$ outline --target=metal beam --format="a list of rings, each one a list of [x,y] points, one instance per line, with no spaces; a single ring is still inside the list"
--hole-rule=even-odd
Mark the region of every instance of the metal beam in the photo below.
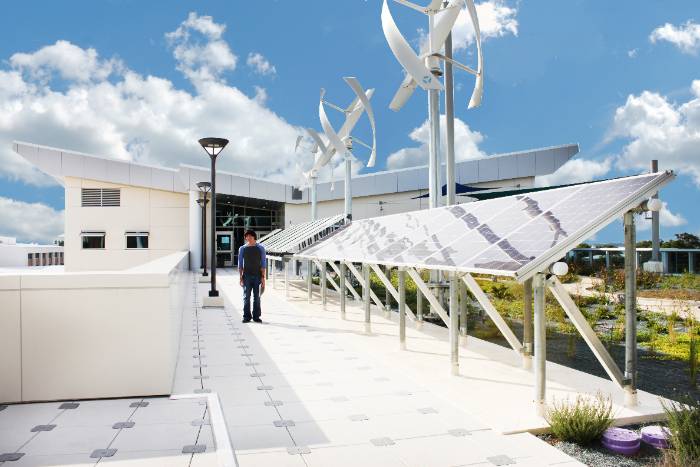
[[[523,350],[523,346],[500,314],[491,303],[490,300],[472,276],[468,273],[461,277],[462,279],[477,300],[516,353],[521,354]]]
[[[364,288],[365,286],[365,280],[362,275],[355,267],[351,262],[346,263],[348,268],[351,272],[358,280],[360,282],[360,286]],[[369,286],[369,291],[371,299],[381,309],[383,308],[383,304],[376,295]],[[369,267],[368,270],[369,272]]]
[[[621,388],[624,388],[624,378],[623,374],[605,347],[587,321],[566,290],[556,276],[552,275],[546,282],[547,286],[550,290],[580,334],[613,382]]]
[[[431,305],[431,309],[437,313],[443,321],[448,328],[450,325],[449,319],[447,313],[422,279],[417,271],[413,268],[407,268],[406,271]]]
[[[405,277],[406,273],[403,268],[398,268],[398,285],[399,289],[398,293],[399,321],[399,330],[400,350],[406,350],[406,321],[407,311],[405,287]]]
[[[346,289],[347,283],[345,274],[346,268],[344,263],[340,263],[340,271],[338,271],[339,277],[340,288],[339,292],[340,296],[340,315],[343,320],[346,318],[346,300],[347,296]],[[336,266],[331,261],[331,267]]]
[[[533,344],[533,333],[532,320],[533,316],[532,301],[533,300],[532,293],[532,277],[523,282],[523,343],[524,348],[523,357],[523,367],[529,370],[532,366]]]
[[[624,214],[624,244],[625,252],[624,256],[625,272],[625,377],[628,382],[626,389],[626,406],[632,406],[637,405],[637,393],[636,389],[637,377],[637,358],[636,289],[636,271],[637,267],[636,254],[636,232],[634,214],[631,210]]]
[[[325,309],[327,302],[327,273],[325,263],[321,262],[320,274],[321,292],[321,297],[322,307]]]
[[[535,360],[534,370],[535,376],[535,397],[536,413],[542,417],[544,414],[546,395],[546,330],[544,274],[538,273],[533,277],[534,301],[534,330]]]
[[[375,273],[382,282],[387,290],[394,298],[399,303],[400,296],[399,292],[393,287],[393,285],[385,275],[379,266],[374,264],[370,264],[370,266]],[[404,303],[404,307],[406,311],[408,316],[413,322],[417,319],[407,304]]]
[[[350,283],[346,279],[345,284],[346,288],[350,291],[353,296],[355,300],[360,301],[361,299],[359,294]],[[344,270],[346,267],[345,263],[341,262],[341,268],[343,268],[343,274],[341,274],[341,271],[337,265],[333,262],[328,263],[335,272],[339,275],[344,275]]]
[[[468,297],[467,286],[462,282],[464,281],[459,281],[459,304],[460,316],[459,320],[460,324],[460,334],[465,344],[468,334]]]
[[[449,333],[451,364],[451,371],[452,375],[459,375],[459,316],[458,293],[459,284],[460,284],[457,273],[452,272],[449,276],[449,299],[450,321]]]
[[[307,297],[308,303],[312,302],[312,293],[313,288],[312,273],[313,270],[312,265],[312,261],[308,260],[310,261],[307,261]]]

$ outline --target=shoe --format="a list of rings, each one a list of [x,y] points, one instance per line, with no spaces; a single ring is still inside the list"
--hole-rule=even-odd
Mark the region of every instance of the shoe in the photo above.
[[[252,320],[249,318],[244,318],[242,321],[242,323],[248,323]]]
[[[262,320],[259,318],[254,318],[253,321],[257,323],[262,323]]]

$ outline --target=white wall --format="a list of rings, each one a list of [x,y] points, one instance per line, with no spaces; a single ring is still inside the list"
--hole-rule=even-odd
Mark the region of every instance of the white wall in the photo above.
[[[101,182],[85,179],[65,177],[66,206],[65,215],[65,271],[114,270],[123,270],[175,252],[189,249],[189,194],[162,190]],[[121,188],[121,200],[120,207],[81,207],[81,188]],[[83,250],[80,233],[85,230],[102,230],[106,232],[105,249]],[[150,232],[148,249],[126,249],[125,231],[146,231]]]
[[[183,307],[189,305],[187,294],[191,288],[187,252],[178,252],[127,271],[62,273],[0,274],[0,402],[8,402],[157,395],[170,394],[176,365]]]
[[[58,252],[65,251],[62,246],[44,245],[18,244],[0,244],[0,267],[11,267],[15,268],[28,267],[28,253],[39,253]]]
[[[429,201],[427,197],[418,199],[412,199],[429,192],[427,190],[417,191],[402,192],[360,197],[353,197],[352,212],[355,220],[394,214],[403,212],[427,209]],[[333,195],[341,198],[325,201],[319,201],[317,206],[318,212],[318,219],[344,213],[343,187],[336,184]],[[310,221],[310,204],[287,204],[285,206],[285,227],[298,223]],[[493,187],[512,186],[529,187],[533,185],[534,178],[530,177],[481,183],[473,183],[472,186],[487,188]],[[457,196],[457,202],[464,202],[464,198]],[[321,194],[320,190],[325,190],[329,188],[319,186],[319,196]],[[323,199],[331,197],[329,193],[324,193]]]

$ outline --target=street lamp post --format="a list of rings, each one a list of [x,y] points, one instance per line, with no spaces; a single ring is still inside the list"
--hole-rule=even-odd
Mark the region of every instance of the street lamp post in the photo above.
[[[203,271],[202,276],[207,277],[208,276],[206,254],[206,207],[209,200],[208,195],[211,189],[211,182],[198,182],[197,186],[202,194],[202,198],[198,199],[197,204],[202,208],[202,243],[201,256],[202,254],[201,262]]]
[[[210,158],[211,164],[211,235],[211,288],[208,295],[209,300],[204,301],[209,306],[223,306],[223,301],[219,297],[219,293],[216,287],[216,269],[217,265],[216,256],[216,178],[215,165],[217,157],[228,143],[228,139],[207,137],[200,139],[199,143],[207,153]]]

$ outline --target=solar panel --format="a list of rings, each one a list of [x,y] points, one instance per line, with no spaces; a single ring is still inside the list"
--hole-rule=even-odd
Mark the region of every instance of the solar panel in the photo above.
[[[261,242],[269,241],[272,237],[281,232],[282,232],[283,229],[275,229],[261,237],[258,241],[258,242],[263,243]]]
[[[675,176],[671,171],[590,183],[438,208],[354,221],[348,226],[305,250],[297,257],[372,263],[466,272],[475,272],[513,276],[523,281],[560,258],[570,249],[649,197]]]
[[[285,229],[266,239],[261,240],[261,244],[265,247],[267,252],[271,254],[291,254],[296,253],[306,248],[340,228],[344,222],[344,216],[343,214],[304,223],[295,224]]]

